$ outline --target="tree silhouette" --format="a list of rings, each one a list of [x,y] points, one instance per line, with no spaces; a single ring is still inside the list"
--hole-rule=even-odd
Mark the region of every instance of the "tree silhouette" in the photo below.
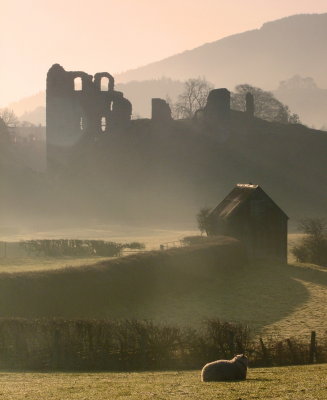
[[[207,207],[204,207],[200,209],[196,216],[199,230],[200,230],[201,234],[206,233],[208,234],[211,230],[211,229],[213,222],[211,214],[210,216],[211,210],[211,209]]]
[[[298,261],[303,262],[308,262],[326,266],[327,264],[327,226],[326,221],[320,218],[307,218],[300,221],[299,228],[305,235],[302,239],[299,244],[293,247],[292,252]]]
[[[14,127],[18,125],[19,124],[19,120],[15,113],[11,110],[7,108],[2,108],[4,109],[0,109],[0,117],[4,122],[7,127]]]
[[[247,93],[251,93],[254,97],[255,111],[255,116],[262,119],[273,122],[288,123],[301,123],[298,115],[291,112],[288,106],[276,99],[272,93],[250,85],[248,84],[242,84],[235,87],[235,92],[231,93],[231,108],[235,110],[244,111],[245,109],[245,98]]]
[[[207,99],[209,92],[213,89],[213,85],[204,78],[196,78],[188,79],[184,84],[184,90],[178,97],[176,103],[171,105],[173,115],[175,119],[184,118],[192,118],[194,114],[198,109],[202,109],[206,104]]]

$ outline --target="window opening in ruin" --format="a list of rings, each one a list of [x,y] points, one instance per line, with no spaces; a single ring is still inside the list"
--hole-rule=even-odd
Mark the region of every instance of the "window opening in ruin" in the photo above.
[[[82,79],[81,77],[78,77],[74,78],[74,90],[77,91],[81,91],[82,89]]]
[[[84,129],[83,121],[83,117],[80,117],[80,130],[83,131]]]
[[[106,117],[102,117],[101,120],[101,128],[102,132],[105,132],[106,130]]]
[[[108,91],[109,89],[109,78],[107,77],[102,77],[100,83],[101,92],[102,91]]]
[[[109,104],[109,108],[111,112],[113,109],[113,103],[112,100]]]

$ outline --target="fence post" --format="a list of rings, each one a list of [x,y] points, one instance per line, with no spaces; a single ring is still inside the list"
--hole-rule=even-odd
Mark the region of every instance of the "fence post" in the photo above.
[[[317,332],[313,331],[311,333],[310,347],[309,356],[309,363],[313,363],[315,362],[316,354],[316,349],[317,351],[316,344],[316,333]]]

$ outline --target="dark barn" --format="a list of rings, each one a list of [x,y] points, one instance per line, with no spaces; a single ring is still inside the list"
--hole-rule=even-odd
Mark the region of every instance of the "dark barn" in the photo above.
[[[225,235],[234,237],[240,240],[245,246],[250,259],[272,259],[277,260],[283,263],[287,263],[287,229],[288,217],[264,191],[258,185],[248,184],[238,184],[216,208],[212,210],[209,216],[210,226],[208,229],[208,235]]]

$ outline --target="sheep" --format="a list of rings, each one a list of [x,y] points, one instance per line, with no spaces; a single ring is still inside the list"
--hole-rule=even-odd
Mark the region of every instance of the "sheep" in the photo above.
[[[243,380],[246,379],[247,369],[248,363],[248,359],[245,355],[241,354],[242,355],[237,355],[231,360],[218,360],[207,364],[202,368],[201,375],[201,379],[203,382],[214,381]]]

